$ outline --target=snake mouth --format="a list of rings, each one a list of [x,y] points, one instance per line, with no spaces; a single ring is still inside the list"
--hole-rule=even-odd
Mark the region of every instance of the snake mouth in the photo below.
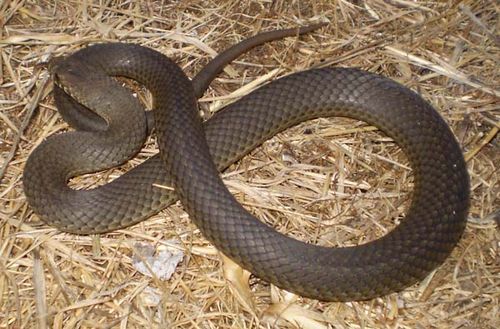
[[[70,83],[68,80],[68,76],[73,72],[72,68],[65,64],[65,58],[61,57],[56,57],[50,61],[49,60],[48,70],[54,85],[58,87],[64,91],[68,95],[80,103],[83,100],[77,98],[75,92],[76,88],[72,88]]]

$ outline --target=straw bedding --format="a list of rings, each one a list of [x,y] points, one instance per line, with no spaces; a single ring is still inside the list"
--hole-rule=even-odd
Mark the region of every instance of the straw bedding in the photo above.
[[[495,1],[466,1],[444,2],[395,0],[349,1],[200,1],[37,1],[11,0],[0,3],[0,241],[0,328],[151,328],[494,328],[500,326],[499,194],[497,165],[500,161],[498,131],[500,126],[498,65],[500,39],[498,33],[500,8]],[[208,117],[230,102],[278,76],[312,67],[331,65],[357,67],[388,76],[413,89],[428,99],[448,122],[464,150],[471,178],[472,200],[466,233],[448,261],[422,282],[399,293],[365,302],[325,303],[298,297],[259,281],[217,253],[194,226],[178,204],[133,227],[100,236],[80,236],[61,233],[39,221],[26,204],[21,180],[24,164],[31,150],[47,136],[67,130],[53,106],[48,76],[43,63],[52,56],[66,54],[92,42],[121,41],[141,44],[158,50],[171,57],[191,76],[219,51],[257,32],[328,20],[329,26],[309,35],[273,42],[247,53],[228,67],[199,102],[203,116]],[[247,209],[282,232],[302,240],[328,246],[346,246],[366,242],[385,234],[403,217],[411,195],[413,176],[403,153],[389,138],[362,122],[337,118],[308,121],[277,136],[222,174],[227,185]],[[186,254],[169,281],[143,275],[132,266],[141,245],[150,245],[158,252],[170,246]],[[138,156],[119,168],[76,178],[69,183],[75,188],[89,188],[106,183],[158,151],[152,136]],[[124,81],[148,107],[151,98],[140,86]]]

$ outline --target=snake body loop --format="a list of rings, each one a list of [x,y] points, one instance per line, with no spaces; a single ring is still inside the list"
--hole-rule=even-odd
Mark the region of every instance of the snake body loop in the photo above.
[[[469,195],[468,175],[460,148],[448,126],[434,109],[417,94],[390,79],[356,69],[340,68],[314,69],[290,75],[269,83],[230,105],[203,124],[198,114],[196,99],[223,65],[219,63],[209,76],[190,81],[175,63],[155,51],[135,45],[117,43],[96,45],[80,50],[67,59],[56,62],[51,69],[56,83],[78,101],[70,99],[63,89],[55,88],[56,102],[76,110],[62,113],[80,131],[52,136],[35,149],[27,162],[23,180],[27,199],[34,210],[44,221],[64,231],[79,233],[105,232],[137,223],[164,208],[179,198],[189,215],[205,236],[222,252],[259,277],[276,285],[304,296],[323,300],[340,301],[369,299],[402,289],[420,280],[445,260],[460,238],[465,226]],[[383,238],[356,247],[328,248],[306,244],[283,235],[248,214],[228,191],[219,177],[219,172],[277,133],[306,120],[330,116],[343,116],[365,121],[379,128],[398,143],[407,156],[414,171],[415,185],[411,204],[402,223]],[[147,125],[139,105],[109,75],[125,76],[141,82],[153,94],[156,131],[160,153],[109,184],[92,190],[76,191],[67,187],[67,180],[72,176],[121,163],[140,148],[146,135]],[[174,186],[175,192],[159,188],[155,184]]]

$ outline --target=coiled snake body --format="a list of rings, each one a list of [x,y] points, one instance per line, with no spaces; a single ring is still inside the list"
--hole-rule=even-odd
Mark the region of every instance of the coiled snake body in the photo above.
[[[402,289],[420,280],[445,260],[458,241],[465,227],[469,194],[468,176],[460,148],[448,126],[433,108],[414,92],[389,79],[356,69],[342,68],[313,69],[283,77],[254,91],[202,123],[197,110],[196,99],[225,64],[247,49],[265,41],[294,34],[296,30],[273,32],[231,48],[213,61],[191,82],[176,64],[153,50],[130,44],[99,44],[82,49],[67,59],[54,61],[51,68],[55,84],[54,94],[62,115],[78,130],[49,138],[32,152],[27,162],[23,179],[27,201],[44,221],[64,231],[79,233],[101,233],[134,224],[161,210],[179,198],[189,215],[205,236],[222,252],[259,277],[283,288],[311,298],[342,301],[369,299]],[[411,205],[403,222],[383,238],[356,247],[328,248],[307,244],[280,234],[245,211],[221,182],[219,172],[276,133],[305,120],[327,116],[343,116],[365,121],[379,128],[398,143],[407,156],[414,171],[415,183]],[[147,124],[141,105],[110,76],[127,76],[138,81],[151,91],[154,101],[155,125],[160,153],[113,182],[96,189],[77,191],[67,187],[69,177],[121,164],[141,148],[147,133]],[[159,188],[155,184],[174,186],[175,192]],[[318,27],[298,31],[302,33]]]

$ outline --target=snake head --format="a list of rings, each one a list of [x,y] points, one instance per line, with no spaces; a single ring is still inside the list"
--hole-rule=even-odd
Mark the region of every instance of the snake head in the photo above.
[[[107,115],[102,111],[96,111],[97,108],[104,106],[110,103],[109,90],[113,85],[114,81],[97,67],[93,65],[81,57],[73,55],[68,57],[56,57],[51,59],[48,64],[48,69],[51,75],[54,85],[62,89],[66,94],[77,102],[107,121]]]
[[[78,92],[78,88],[82,87],[90,74],[89,67],[84,61],[76,60],[64,56],[62,57],[55,57],[50,60],[48,64],[48,69],[55,85],[63,89],[68,95],[73,96]]]

